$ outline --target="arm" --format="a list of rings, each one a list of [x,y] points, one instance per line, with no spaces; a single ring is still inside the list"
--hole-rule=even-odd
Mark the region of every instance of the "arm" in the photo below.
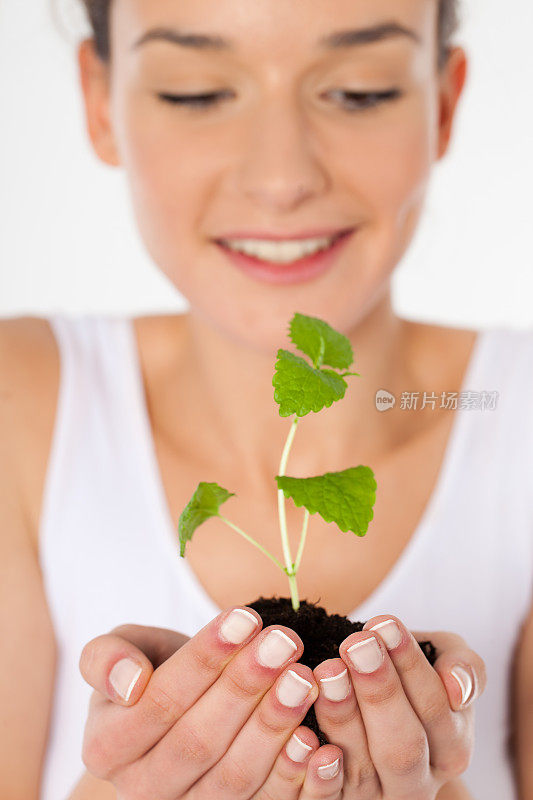
[[[17,431],[28,418],[24,407],[35,394],[35,386],[28,399],[22,372],[31,373],[30,355],[26,361],[18,345],[21,320],[1,320],[0,325],[0,627],[2,633],[0,640],[0,705],[3,723],[0,732],[0,796],[5,800],[36,800],[38,796],[52,700],[56,655],[55,640],[46,602],[38,563],[31,537],[22,488],[20,465],[26,454]]]
[[[520,633],[513,666],[512,689],[512,753],[515,778],[519,791],[519,800],[533,800],[533,761],[531,757],[533,750],[533,605]]]

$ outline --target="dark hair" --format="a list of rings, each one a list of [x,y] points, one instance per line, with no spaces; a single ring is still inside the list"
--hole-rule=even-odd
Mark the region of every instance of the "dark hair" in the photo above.
[[[86,10],[93,32],[96,51],[103,61],[108,61],[110,57],[109,12],[112,0],[81,0]],[[449,52],[451,38],[457,29],[459,23],[458,14],[458,6],[459,0],[438,0],[439,5],[438,14],[438,63],[439,69],[445,65]]]

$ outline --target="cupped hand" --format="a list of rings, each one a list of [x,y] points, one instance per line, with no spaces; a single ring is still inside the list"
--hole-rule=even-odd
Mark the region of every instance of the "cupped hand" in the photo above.
[[[340,657],[324,661],[313,670],[320,687],[320,694],[314,705],[318,724],[330,742],[341,748],[344,755],[344,779],[342,797],[352,800],[396,800],[403,797],[413,800],[434,800],[440,788],[463,773],[471,760],[474,740],[474,700],[485,690],[486,672],[484,662],[459,635],[447,632],[411,632],[393,615],[380,615],[368,621],[361,632],[350,635],[339,647]],[[438,656],[434,666],[429,664],[417,642],[430,639],[435,646]]]
[[[115,785],[119,800],[185,800],[306,800],[310,797],[326,800],[337,796],[342,783],[342,751],[332,743],[320,747],[315,733],[300,724],[320,691],[310,668],[297,662],[303,651],[303,644],[296,632],[279,624],[262,630],[262,619],[250,608],[235,608],[221,613],[192,638],[166,629],[125,624],[85,644],[80,659],[80,673],[93,688],[84,735],[82,759],[90,773]]]

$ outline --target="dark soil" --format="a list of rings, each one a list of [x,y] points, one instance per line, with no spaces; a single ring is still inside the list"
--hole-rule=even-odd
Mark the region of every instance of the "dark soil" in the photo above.
[[[279,624],[290,628],[298,634],[304,643],[304,652],[298,661],[313,669],[326,659],[339,657],[338,647],[351,633],[361,631],[365,622],[352,622],[345,617],[337,614],[328,615],[325,609],[308,601],[301,601],[299,610],[294,612],[290,598],[283,597],[261,598],[245,605],[257,611],[262,619],[264,628],[274,624]],[[315,731],[321,745],[329,743],[327,737],[319,728],[314,709],[312,704],[301,724]],[[418,643],[432,667],[436,659],[435,646],[429,641]]]

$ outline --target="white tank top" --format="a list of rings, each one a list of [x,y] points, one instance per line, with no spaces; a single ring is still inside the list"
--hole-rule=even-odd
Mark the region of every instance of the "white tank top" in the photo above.
[[[84,681],[77,666],[84,643],[124,622],[171,628],[192,636],[222,610],[208,595],[178,551],[177,520],[171,519],[155,454],[131,318],[107,316],[68,316],[59,314],[49,318],[60,348],[61,368],[57,413],[45,484],[39,535],[41,568],[58,646],[58,661],[50,733],[44,768],[41,800],[64,800],[85,769],[80,755],[91,688]],[[391,571],[366,601],[349,615],[350,619],[365,621],[375,614],[397,614],[410,629],[456,631],[485,659],[489,686],[476,705],[476,752],[463,780],[476,798],[516,799],[507,751],[510,662],[520,627],[533,601],[533,502],[531,482],[533,471],[533,332],[498,328],[479,332],[461,391],[499,392],[495,410],[458,407],[437,482],[419,525]]]

